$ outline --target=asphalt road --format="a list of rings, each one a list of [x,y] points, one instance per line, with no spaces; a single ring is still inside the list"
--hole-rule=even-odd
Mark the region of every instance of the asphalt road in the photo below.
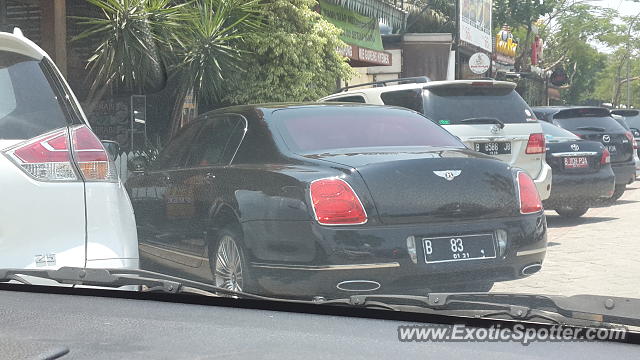
[[[580,219],[568,219],[562,218],[552,211],[546,211],[548,226],[548,245],[547,254],[541,271],[527,278],[514,281],[499,283],[493,287],[492,292],[508,292],[531,293],[554,295],[566,295],[589,294],[640,298],[640,184],[634,183],[628,187],[621,199],[611,206],[592,208]]]

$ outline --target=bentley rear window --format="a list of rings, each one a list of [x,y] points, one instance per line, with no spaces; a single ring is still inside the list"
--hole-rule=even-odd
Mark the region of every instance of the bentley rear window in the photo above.
[[[279,123],[279,128],[289,148],[296,152],[310,153],[335,149],[339,149],[404,146],[409,147],[424,146],[437,147],[465,147],[462,143],[450,134],[424,117],[409,111],[394,109],[384,109],[377,107],[352,109],[344,108],[319,107],[310,111],[306,109],[288,109],[276,111],[275,116]]]

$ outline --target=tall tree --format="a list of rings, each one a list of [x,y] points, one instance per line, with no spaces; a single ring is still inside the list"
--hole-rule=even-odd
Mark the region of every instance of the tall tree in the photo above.
[[[229,73],[225,85],[226,95],[223,99],[224,103],[231,104],[286,101],[306,101],[315,100],[334,91],[338,79],[348,79],[352,73],[345,58],[335,51],[345,45],[339,38],[340,30],[325,20],[313,9],[318,3],[314,0],[271,0],[265,4],[263,11],[264,31],[252,33],[239,47],[245,52],[240,66],[246,70]]]
[[[561,89],[562,98],[565,102],[571,104],[579,104],[596,97],[596,87],[600,73],[607,63],[607,55],[600,52],[594,45],[614,47],[621,43],[619,36],[621,29],[615,21],[618,15],[616,11],[612,9],[599,7],[583,3],[573,3],[555,11],[547,20],[542,27],[542,35],[546,40],[544,70],[550,71],[557,67],[562,66],[570,77],[570,84]]]

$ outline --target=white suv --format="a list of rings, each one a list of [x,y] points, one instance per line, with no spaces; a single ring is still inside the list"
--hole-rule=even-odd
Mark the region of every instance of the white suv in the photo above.
[[[374,104],[399,106],[415,110],[438,124],[463,141],[469,148],[491,155],[512,165],[526,170],[534,180],[540,195],[543,200],[550,196],[552,170],[545,161],[546,144],[542,129],[531,109],[515,90],[515,84],[511,82],[488,80],[456,80],[454,81],[430,81],[384,86],[391,81],[374,83],[377,87],[355,90],[347,90],[320,99],[320,101],[369,103]],[[413,81],[416,79],[398,79],[393,82]]]
[[[139,261],[136,230],[132,207],[127,194],[103,145],[93,133],[77,100],[55,65],[43,50],[26,38],[16,29],[14,33],[0,32],[0,197],[2,201],[0,208],[0,268],[34,268],[51,269],[63,266],[102,268],[139,268]]]

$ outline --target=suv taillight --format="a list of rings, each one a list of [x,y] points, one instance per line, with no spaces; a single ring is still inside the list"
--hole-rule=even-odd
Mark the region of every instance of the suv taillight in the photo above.
[[[517,173],[517,178],[519,194],[520,212],[522,214],[526,214],[535,213],[541,211],[543,208],[537,189],[534,182],[530,176],[524,172],[521,171]]]
[[[13,148],[6,152],[19,166],[23,171],[37,180],[46,181],[74,181],[78,180],[70,155],[68,130],[64,128],[32,139]]]
[[[83,177],[87,181],[117,181],[117,176],[113,165],[110,161],[108,154],[100,141],[92,131],[87,126],[81,126],[72,129],[72,147],[74,159]]]
[[[600,164],[605,165],[610,163],[610,152],[606,149],[604,149],[600,160]]]
[[[627,131],[626,133],[625,131],[625,135],[630,142],[632,143],[633,147],[633,149],[638,149],[638,145],[637,142],[634,137],[632,132],[631,131]]]
[[[527,154],[540,154],[544,153],[546,149],[545,138],[543,133],[534,133],[530,134],[525,152]]]
[[[29,140],[14,147],[5,152],[22,170],[36,180],[61,182],[78,181],[79,177],[76,170],[77,168],[85,181],[103,181],[118,182],[118,177],[113,163],[109,161],[108,155],[98,138],[93,134],[89,128],[83,125],[71,128],[71,138],[67,128],[57,130]],[[72,145],[70,146],[70,137]]]
[[[360,200],[349,184],[342,180],[337,178],[327,178],[313,181],[310,186],[310,196],[314,212],[315,218],[320,224],[327,225],[353,225],[366,223],[367,219],[367,215]]]

